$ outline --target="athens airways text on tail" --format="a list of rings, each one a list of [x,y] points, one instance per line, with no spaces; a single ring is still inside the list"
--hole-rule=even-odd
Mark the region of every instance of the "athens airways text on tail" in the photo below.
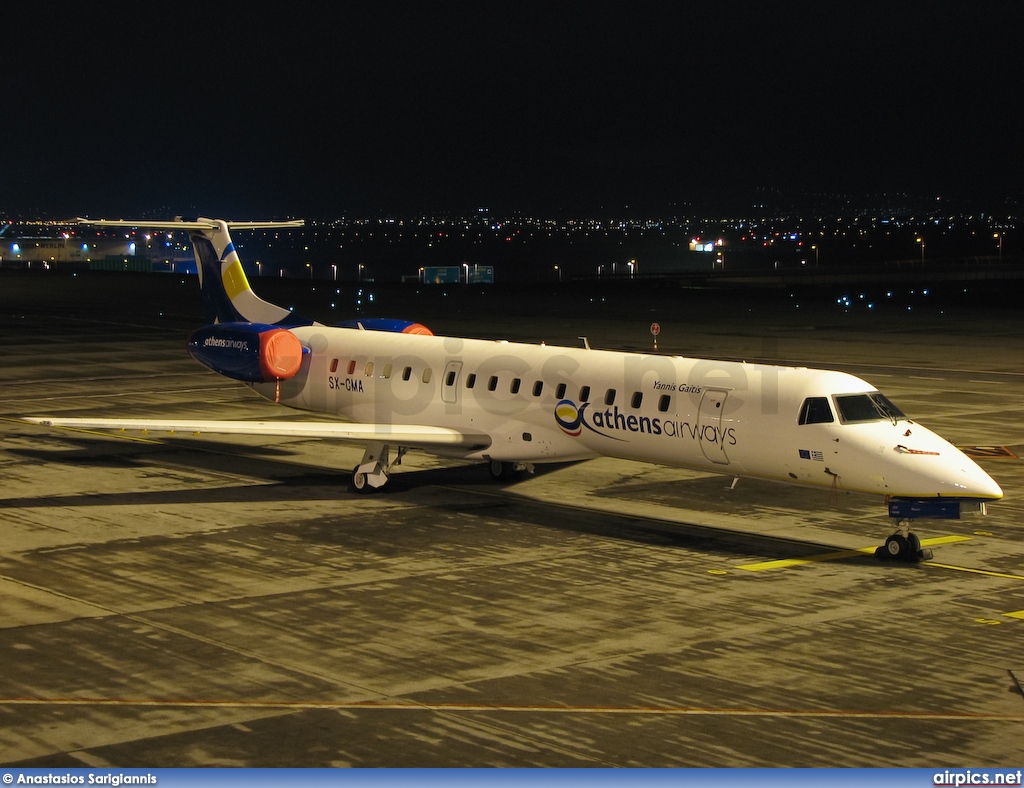
[[[879,494],[888,497],[891,515],[901,522],[880,554],[913,560],[922,553],[906,522],[916,516],[958,517],[960,508],[1002,498],[1002,490],[972,459],[935,433],[907,417],[871,384],[851,375],[835,371],[437,336],[415,322],[371,318],[336,326],[321,325],[259,298],[250,288],[228,231],[272,225],[202,219],[165,222],[91,221],[98,225],[187,230],[195,251],[203,297],[211,322],[190,336],[189,353],[215,372],[246,383],[259,395],[288,407],[331,416],[332,420],[298,422],[33,418],[49,425],[317,437],[363,444],[366,452],[351,476],[356,490],[382,489],[406,450],[417,449],[448,457],[488,462],[493,475],[502,478],[535,464],[606,456],[802,485]]]

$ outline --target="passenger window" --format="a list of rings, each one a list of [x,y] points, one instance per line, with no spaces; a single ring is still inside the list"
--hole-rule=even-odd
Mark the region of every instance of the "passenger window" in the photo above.
[[[445,385],[450,387],[454,385],[456,380],[457,374],[456,370],[450,370],[447,375]]]
[[[583,386],[580,390],[579,394],[579,398],[580,402],[585,402],[589,401],[590,397],[591,390],[590,386]]]
[[[368,361],[365,366],[364,371],[364,375],[369,377],[373,375],[374,366],[374,362]]]
[[[333,359],[330,366],[330,372],[334,374],[337,370],[339,363],[339,359]]]
[[[510,387],[510,391],[512,394],[516,394],[519,392],[521,384],[521,379],[515,378],[512,382]]]
[[[488,386],[487,387],[489,391],[496,391],[498,379],[497,376],[491,376],[488,382]]]
[[[355,371],[356,367],[356,360],[350,360],[348,365],[347,372],[348,375],[353,375]]]
[[[559,383],[556,389],[555,395],[558,400],[564,399],[567,387],[566,383]]]
[[[642,392],[634,392],[631,399],[631,407],[634,409],[638,409],[641,407],[643,396]]]
[[[659,399],[658,410],[663,413],[669,410],[671,400],[671,396],[667,394],[663,394]]]
[[[831,423],[835,420],[827,397],[810,397],[805,400],[802,406],[799,420],[799,424]]]
[[[402,380],[406,381],[411,380],[412,368],[408,366],[403,369]]]
[[[605,405],[610,406],[614,404],[616,396],[616,392],[615,389],[608,389],[605,396],[604,401]]]
[[[381,378],[386,379],[390,379],[392,375],[392,366],[390,363],[385,365],[383,369],[381,374]]]
[[[476,373],[471,373],[467,375],[466,382],[466,389],[472,389],[475,385],[476,377]]]
[[[432,369],[428,367],[423,370],[422,376],[422,383],[430,383],[432,376]]]
[[[533,388],[533,397],[540,397],[542,393],[543,389],[543,381],[535,381]]]

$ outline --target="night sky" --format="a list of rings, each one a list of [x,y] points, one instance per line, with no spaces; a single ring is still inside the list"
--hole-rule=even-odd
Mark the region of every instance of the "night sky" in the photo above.
[[[234,4],[90,4],[84,7],[19,3],[3,12],[0,215],[62,217],[77,215],[167,218],[177,213],[262,218],[296,215],[329,218],[343,213],[458,211],[479,207],[526,211],[666,210],[676,206],[741,209],[762,195],[872,194],[901,192],[999,205],[1002,199],[1020,200],[1024,186],[1024,2],[831,4],[829,3],[410,3]]]

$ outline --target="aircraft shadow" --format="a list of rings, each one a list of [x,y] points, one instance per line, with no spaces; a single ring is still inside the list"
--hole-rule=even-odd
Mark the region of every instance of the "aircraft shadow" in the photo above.
[[[10,449],[9,453],[39,462],[94,468],[146,467],[146,455],[160,454],[159,462],[192,473],[243,474],[263,481],[206,488],[190,485],[203,483],[186,479],[176,489],[144,490],[0,498],[0,509],[238,503],[257,504],[360,500],[365,496],[351,489],[348,469],[331,470],[290,460],[296,454],[276,447],[257,447],[206,441],[202,443],[163,438],[156,444],[135,443],[92,437],[79,440],[62,436],[62,441],[80,444],[74,449]],[[724,554],[739,558],[799,558],[837,551],[836,546],[749,532],[739,532],[696,523],[681,523],[538,501],[516,492],[517,481],[495,483],[484,464],[443,466],[417,470],[403,470],[393,475],[389,491],[375,495],[420,498],[415,504],[423,513],[420,522],[430,523],[428,512],[474,515],[486,508],[487,519],[674,549]],[[344,545],[345,512],[321,526],[303,525],[304,538]],[[431,487],[453,487],[471,497],[472,501],[453,496],[443,502],[424,500],[416,492]],[[535,472],[541,476],[576,463],[538,465]],[[852,556],[838,561],[874,564],[877,560],[870,556]],[[712,480],[720,488],[721,479]]]
[[[235,443],[204,440],[201,444],[187,439],[161,437],[158,443],[128,442],[97,437],[81,439],[61,435],[61,444],[74,443],[76,448],[64,449],[33,449],[15,448],[6,450],[10,454],[43,463],[59,463],[92,467],[103,467],[119,464],[135,464],[136,455],[166,452],[168,448],[256,458],[282,458],[295,456],[294,452],[274,446],[251,446]]]
[[[486,507],[488,518],[508,520],[535,526],[675,549],[724,553],[734,557],[771,559],[802,558],[841,551],[837,546],[778,536],[719,528],[714,526],[622,514],[568,505],[556,505],[533,499],[516,492],[516,481],[495,484],[484,466],[441,468],[410,472],[395,476],[389,493],[429,486],[455,486],[472,494],[476,488],[484,488],[491,501],[461,502],[427,504],[422,508],[475,513]],[[874,564],[877,560],[873,556],[860,554],[832,560],[848,563]],[[535,474],[540,476],[577,463],[537,465]],[[695,480],[698,484],[721,488],[725,487],[721,478]],[[644,497],[644,490],[636,490],[633,495]],[[556,506],[560,512],[553,517],[552,510]]]

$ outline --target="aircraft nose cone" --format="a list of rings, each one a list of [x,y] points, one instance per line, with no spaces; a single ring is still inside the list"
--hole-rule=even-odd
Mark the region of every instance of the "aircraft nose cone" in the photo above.
[[[979,468],[972,476],[971,480],[968,484],[969,494],[974,496],[992,499],[1001,499],[1003,496],[1003,492],[1000,486],[986,473]]]
[[[962,478],[956,486],[964,488],[963,496],[968,497],[991,499],[1002,499],[1003,491],[993,478],[970,458],[961,453],[962,459],[961,472]]]

